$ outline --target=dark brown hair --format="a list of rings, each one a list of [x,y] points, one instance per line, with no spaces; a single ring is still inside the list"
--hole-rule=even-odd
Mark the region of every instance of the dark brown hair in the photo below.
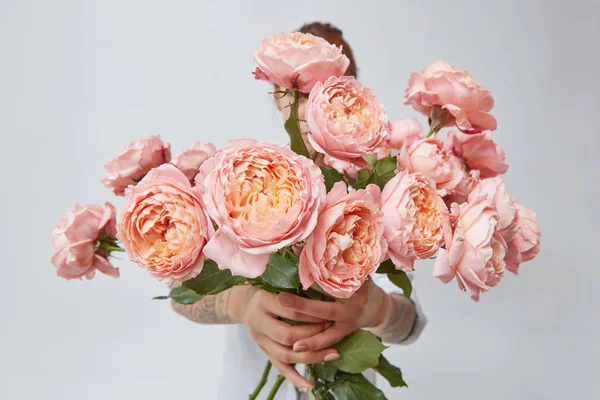
[[[342,31],[329,23],[313,22],[302,26],[298,31],[304,33],[312,34],[312,35],[320,37],[332,44],[342,48],[343,54],[347,56],[350,61],[350,64],[345,74],[351,76],[357,76],[357,69],[352,50],[350,46],[343,37]]]

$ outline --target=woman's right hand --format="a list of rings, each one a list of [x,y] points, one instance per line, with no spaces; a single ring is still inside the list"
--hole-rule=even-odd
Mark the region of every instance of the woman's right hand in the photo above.
[[[235,298],[240,299],[235,307],[238,311],[237,319],[247,325],[252,338],[265,353],[274,366],[278,369],[279,373],[301,390],[307,390],[312,387],[312,383],[300,375],[294,368],[294,364],[314,364],[336,360],[340,356],[335,349],[329,348],[303,352],[294,352],[292,347],[295,342],[312,337],[324,331],[332,324],[328,321],[299,313],[282,306],[277,302],[275,294],[250,286],[241,286],[235,288],[243,292]],[[279,317],[290,320],[308,323],[303,325],[291,325],[283,321]]]

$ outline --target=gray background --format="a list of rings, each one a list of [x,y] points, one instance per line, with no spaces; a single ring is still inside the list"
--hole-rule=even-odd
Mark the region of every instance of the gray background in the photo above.
[[[292,30],[307,20],[331,21],[341,27],[354,49],[362,80],[376,91],[392,119],[417,115],[401,103],[407,76],[440,58],[467,69],[494,94],[499,128],[494,137],[505,148],[511,168],[505,181],[517,200],[537,210],[543,235],[541,255],[533,262],[523,265],[519,277],[510,275],[476,305],[452,283],[445,286],[431,277],[430,263],[419,264],[416,286],[430,322],[422,338],[414,346],[391,348],[389,357],[403,368],[411,389],[386,390],[390,399],[539,399],[590,398],[598,391],[599,365],[598,281],[599,211],[598,46],[599,2],[587,1],[225,1],[46,1],[0,0],[0,96],[2,248],[0,290],[0,399],[215,399],[220,372],[223,328],[196,326],[173,314],[168,304],[149,300],[166,289],[127,260],[116,261],[123,275],[118,281],[101,275],[91,281],[67,281],[56,278],[50,263],[50,233],[60,216],[75,203],[101,203],[114,197],[100,184],[104,164],[128,142],[157,132],[172,143],[175,153],[197,140],[211,140],[220,147],[229,139],[247,136],[285,143],[281,120],[266,92],[269,85],[252,80],[252,55],[261,40],[273,31]]]

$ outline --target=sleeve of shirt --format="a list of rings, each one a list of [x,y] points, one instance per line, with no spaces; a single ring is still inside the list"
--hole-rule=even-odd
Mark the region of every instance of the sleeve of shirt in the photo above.
[[[416,319],[412,330],[409,335],[401,344],[405,345],[410,344],[417,340],[425,327],[427,320],[423,312],[414,286],[410,297],[410,300],[414,303],[416,312]],[[402,289],[393,284],[385,274],[373,274],[372,276],[375,283],[388,294],[403,294]],[[414,279],[414,273],[406,273],[412,283]]]

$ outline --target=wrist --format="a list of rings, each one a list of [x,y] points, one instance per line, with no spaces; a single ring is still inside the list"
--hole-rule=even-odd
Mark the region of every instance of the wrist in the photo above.
[[[391,297],[377,285],[373,284],[370,289],[369,304],[365,314],[369,319],[365,322],[364,327],[371,329],[376,329],[385,325],[389,318],[391,308]]]
[[[228,316],[232,322],[236,324],[243,323],[244,321],[246,309],[253,295],[258,289],[249,285],[239,285],[231,288],[230,300],[228,305],[227,312]]]

